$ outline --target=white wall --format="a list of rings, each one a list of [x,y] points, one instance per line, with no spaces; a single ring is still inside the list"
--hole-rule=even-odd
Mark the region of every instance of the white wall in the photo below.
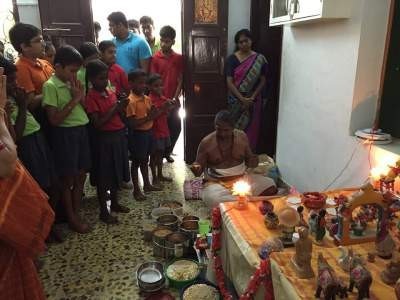
[[[229,0],[229,4],[228,27],[228,56],[233,52],[235,47],[234,38],[235,33],[241,29],[245,28],[250,29],[250,21],[251,1],[247,0]]]
[[[324,190],[350,161],[348,167],[332,187],[357,186],[367,179],[369,170],[368,157],[368,148],[358,143],[354,137],[349,134],[352,125],[366,127],[370,126],[378,92],[390,0],[354,0],[353,14],[351,18],[332,22],[309,24],[294,27],[284,26],[281,74],[280,101],[278,127],[277,157],[278,163],[285,179],[302,191],[311,190]],[[357,112],[363,106],[362,112]]]

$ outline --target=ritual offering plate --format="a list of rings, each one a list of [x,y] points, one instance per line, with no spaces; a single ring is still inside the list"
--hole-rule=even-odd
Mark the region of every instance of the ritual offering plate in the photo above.
[[[317,192],[306,192],[301,195],[301,200],[304,206],[309,209],[320,209],[324,207],[326,203],[327,196],[324,194]]]
[[[334,199],[333,198],[329,198],[326,200],[326,204],[331,205],[336,205],[336,203]]]
[[[298,197],[297,197],[291,196],[293,197],[288,197],[287,199],[287,203],[292,204],[299,204],[301,203],[301,199]]]

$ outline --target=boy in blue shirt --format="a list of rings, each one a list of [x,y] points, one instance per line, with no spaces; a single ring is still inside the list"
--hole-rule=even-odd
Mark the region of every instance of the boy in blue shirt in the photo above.
[[[147,74],[149,67],[150,59],[152,55],[150,47],[144,38],[128,30],[128,22],[125,16],[122,12],[113,12],[108,17],[109,25],[111,33],[114,35],[114,42],[116,46],[116,63],[122,67],[127,74],[138,69],[143,69]]]

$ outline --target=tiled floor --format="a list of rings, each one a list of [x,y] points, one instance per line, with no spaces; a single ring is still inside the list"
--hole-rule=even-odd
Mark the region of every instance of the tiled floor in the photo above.
[[[142,221],[145,214],[151,211],[161,200],[176,200],[184,202],[184,208],[188,213],[203,216],[207,216],[207,210],[200,201],[184,201],[182,188],[185,177],[190,178],[191,174],[182,159],[178,157],[176,162],[172,164],[165,164],[167,173],[174,177],[174,182],[166,185],[162,192],[154,192],[148,195],[148,200],[144,202],[135,202],[132,198],[130,191],[125,190],[121,191],[121,203],[131,208],[131,213],[118,215],[120,223],[116,225],[106,225],[98,220],[98,207],[94,188],[86,187],[85,191],[86,197],[83,204],[82,213],[85,219],[89,221],[93,228],[91,233],[83,235],[70,232],[65,226],[61,228],[66,235],[66,241],[61,244],[51,244],[44,258],[45,263],[40,274],[48,299],[140,299],[137,286],[133,276],[136,267],[143,262],[154,259],[151,244],[143,242],[142,227]]]

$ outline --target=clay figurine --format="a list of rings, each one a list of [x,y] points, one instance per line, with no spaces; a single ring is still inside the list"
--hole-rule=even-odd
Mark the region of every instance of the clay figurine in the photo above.
[[[350,258],[353,257],[354,253],[353,254],[353,250],[351,247],[348,251],[345,247],[339,246],[339,250],[341,253],[339,259],[338,257],[338,262],[340,266],[345,272],[349,272],[350,270]]]
[[[277,228],[279,223],[278,216],[272,211],[266,213],[264,221],[268,229],[275,229]]]
[[[293,267],[296,272],[297,276],[302,279],[310,278],[314,277],[314,273],[311,266],[312,248],[312,242],[308,236],[308,229],[305,227],[301,227],[298,229],[299,239],[295,244],[295,248],[296,252],[294,256],[290,259]]]
[[[262,215],[266,215],[269,212],[273,212],[274,207],[272,203],[270,201],[266,200],[262,201],[259,207],[259,209]]]
[[[337,275],[333,269],[328,263],[321,253],[319,253],[317,263],[318,272],[317,279],[317,287],[315,295],[316,298],[320,298],[322,292],[324,296],[323,299],[329,300],[334,299],[339,289],[339,281]]]
[[[259,250],[259,255],[261,259],[265,259],[273,252],[280,252],[284,250],[284,246],[282,242],[279,238],[275,237],[271,238],[268,238],[261,246]]]
[[[392,253],[395,248],[395,244],[392,237],[391,236],[389,230],[389,220],[385,217],[381,220],[376,239],[375,243],[377,255],[384,259],[389,259],[392,257]]]
[[[369,298],[369,290],[372,283],[372,276],[370,272],[366,268],[362,259],[359,255],[353,255],[350,259],[350,277],[349,292],[353,291],[354,285],[358,290],[358,300],[361,300],[365,298]]]
[[[280,238],[285,247],[288,246],[293,246],[293,239],[292,241],[293,234],[295,230],[295,226],[297,226],[299,222],[299,216],[297,212],[294,208],[290,207],[285,207],[279,212],[278,216],[279,224],[281,225],[282,229]]]
[[[307,227],[308,229],[308,225],[304,218],[303,214],[304,210],[304,207],[300,205],[300,206],[297,207],[297,211],[299,215],[300,220],[299,223],[298,227],[299,226]]]
[[[397,281],[400,277],[400,261],[398,257],[396,259],[392,259],[386,266],[386,269],[382,271],[380,275],[383,282],[389,285],[391,285],[397,282]]]
[[[325,221],[326,209],[322,209],[317,213],[314,212],[310,214],[309,221],[309,226],[311,234],[315,236],[315,241],[318,245],[323,243],[323,239],[326,233],[326,219]]]

